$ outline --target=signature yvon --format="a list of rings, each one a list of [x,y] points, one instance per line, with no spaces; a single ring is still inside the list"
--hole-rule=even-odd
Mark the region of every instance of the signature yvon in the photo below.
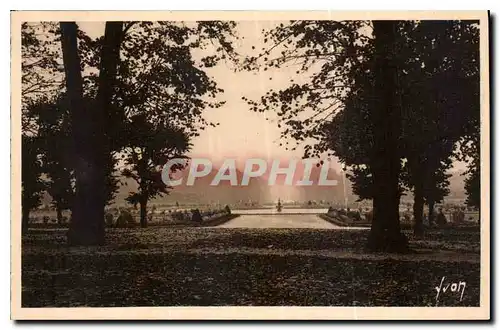
[[[441,280],[440,285],[435,287],[436,292],[437,290],[436,299],[436,305],[437,305],[439,301],[439,297],[441,293],[444,294],[447,292],[450,292],[454,294],[460,294],[460,301],[464,300],[463,299],[464,292],[466,287],[466,283],[465,281],[455,282],[449,282],[447,283],[445,282],[446,278],[444,275]]]

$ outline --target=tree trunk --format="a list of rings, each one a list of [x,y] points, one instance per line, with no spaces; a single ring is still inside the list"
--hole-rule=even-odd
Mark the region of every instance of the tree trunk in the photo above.
[[[142,228],[146,228],[147,226],[147,200],[142,200],[140,203],[140,224]]]
[[[414,202],[413,206],[414,226],[414,235],[418,237],[424,236],[423,235],[424,230],[423,223],[423,214],[424,202],[423,193],[421,185],[417,185],[414,190]]]
[[[113,160],[111,144],[111,137],[105,133],[112,131],[112,125],[118,124],[114,122],[111,107],[114,87],[119,63],[120,47],[123,37],[123,22],[107,22],[106,25],[103,46],[101,50],[100,73],[99,75],[97,101],[99,116],[97,122],[100,126],[100,143],[96,145],[98,154],[98,160],[102,170],[99,174],[99,179],[102,190],[99,191],[99,198],[101,201],[103,209],[108,201],[109,191],[113,187],[105,187],[111,181],[107,179],[113,174],[113,168],[112,164]]]
[[[23,209],[22,212],[22,234],[24,234],[28,233],[29,225],[29,220],[30,210],[28,209]]]
[[[76,179],[76,189],[72,212],[72,217],[68,234],[68,244],[73,245],[99,245],[104,243],[105,230],[104,217],[105,173],[104,169],[108,142],[105,138],[105,132],[107,121],[113,81],[116,75],[116,67],[119,57],[119,47],[121,40],[121,33],[117,42],[117,31],[122,29],[122,22],[106,23],[106,30],[101,55],[101,62],[99,80],[99,88],[97,100],[99,106],[86,109],[83,100],[81,66],[77,44],[77,27],[75,22],[61,22],[63,59],[66,77],[66,86],[71,109],[71,116],[73,144],[73,163]]]
[[[431,200],[430,200],[428,204],[429,212],[428,220],[429,224],[429,228],[430,227],[434,225],[435,214],[434,213],[435,204],[435,201]]]
[[[56,206],[57,218],[57,222],[60,226],[62,223],[62,211],[60,207]]]
[[[395,46],[395,37],[397,22],[393,21],[374,21],[375,51],[375,77],[373,94],[374,100],[374,147],[375,155],[373,163],[373,179],[375,191],[373,203],[373,218],[371,230],[368,240],[367,247],[370,251],[406,252],[408,248],[406,237],[400,232],[399,211],[400,193],[399,188],[400,156],[398,150],[398,141],[400,134],[401,109],[398,95],[397,68],[395,60],[396,53]]]
[[[68,244],[73,245],[95,245],[104,243],[103,209],[101,210],[98,194],[99,189],[97,177],[99,171],[94,151],[96,139],[94,135],[98,132],[93,108],[86,109],[83,102],[81,67],[77,44],[77,27],[75,22],[61,22],[61,37],[67,92],[71,110],[72,141],[73,145],[72,164],[75,170],[76,184],[75,198],[73,203],[71,223],[68,232]]]

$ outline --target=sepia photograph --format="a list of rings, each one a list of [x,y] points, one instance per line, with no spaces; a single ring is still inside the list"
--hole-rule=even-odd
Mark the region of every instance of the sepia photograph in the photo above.
[[[468,319],[490,319],[490,167],[489,15],[488,11],[378,12],[229,12],[139,12],[12,11],[11,16],[12,169],[11,202],[11,318],[16,319]]]

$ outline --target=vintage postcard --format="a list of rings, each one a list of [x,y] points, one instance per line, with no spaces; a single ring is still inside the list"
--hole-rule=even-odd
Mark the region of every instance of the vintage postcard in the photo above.
[[[303,12],[192,11],[188,12],[18,11],[11,13],[12,119],[11,318],[16,320],[75,319],[376,320],[410,319],[489,320],[490,314],[490,192],[489,15],[488,11],[376,12],[307,11]]]

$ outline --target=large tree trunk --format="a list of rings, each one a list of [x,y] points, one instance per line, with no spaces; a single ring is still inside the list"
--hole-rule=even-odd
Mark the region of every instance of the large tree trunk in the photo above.
[[[98,159],[102,170],[99,174],[99,180],[102,188],[99,192],[99,198],[102,204],[103,210],[106,204],[111,187],[105,187],[110,182],[107,178],[113,174],[113,161],[111,143],[111,137],[105,134],[113,130],[112,125],[118,124],[113,121],[114,117],[111,109],[113,93],[117,71],[119,63],[120,47],[123,37],[123,22],[107,22],[106,25],[103,46],[101,53],[100,70],[98,86],[97,103],[99,112],[98,122],[100,126],[100,142],[96,150],[99,156]]]
[[[105,137],[109,106],[112,93],[113,81],[116,76],[116,67],[119,57],[119,47],[121,40],[122,22],[106,23],[106,30],[101,55],[101,61],[97,102],[98,107],[85,108],[83,100],[81,66],[77,44],[77,25],[73,22],[61,22],[63,58],[65,70],[67,91],[71,109],[71,116],[73,143],[73,166],[75,170],[76,182],[76,189],[72,212],[72,217],[68,234],[68,243],[72,245],[96,245],[103,244],[105,236],[104,211],[104,196],[105,172],[104,168],[108,142]]]
[[[398,150],[398,141],[400,134],[401,108],[397,92],[398,87],[395,42],[397,21],[374,21],[375,51],[375,77],[373,95],[375,100],[374,107],[374,146],[375,156],[373,164],[373,180],[375,189],[372,227],[368,240],[367,248],[372,251],[401,252],[406,252],[408,248],[406,237],[400,232],[399,211],[400,193],[399,189],[400,157]]]
[[[147,200],[141,200],[140,205],[140,224],[142,228],[146,228],[147,226]]]
[[[98,174],[99,170],[94,149],[97,141],[94,136],[97,132],[95,117],[92,113],[96,109],[90,108],[86,109],[84,105],[82,84],[81,67],[77,44],[77,25],[73,22],[61,22],[61,26],[63,58],[65,71],[67,92],[71,111],[71,128],[73,147],[72,161],[75,172],[76,182],[75,198],[73,203],[71,223],[68,232],[68,244],[73,245],[95,245],[104,243],[104,230],[102,213],[98,196],[99,186]]]
[[[423,236],[424,229],[423,224],[423,210],[424,206],[423,187],[419,184],[415,185],[414,194],[413,214],[414,218],[414,235],[419,237]]]

